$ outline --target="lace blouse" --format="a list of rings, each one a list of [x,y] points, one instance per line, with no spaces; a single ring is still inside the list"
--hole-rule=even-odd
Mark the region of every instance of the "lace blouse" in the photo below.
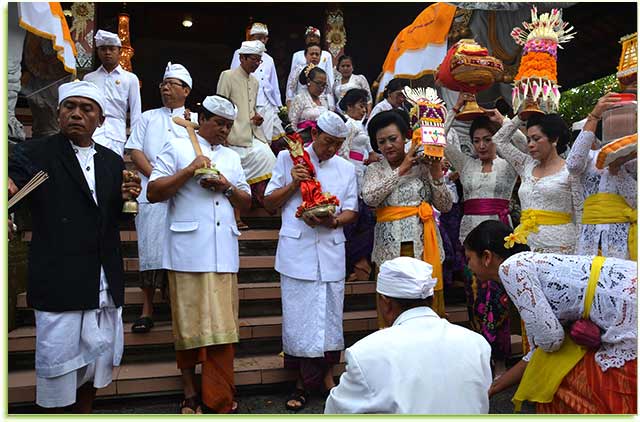
[[[334,83],[334,97],[337,104],[350,89],[362,89],[366,90],[368,94],[367,100],[368,104],[372,102],[372,98],[368,81],[364,75],[358,75],[352,74],[346,84],[342,84],[342,76],[338,71],[336,74],[336,79]]]
[[[576,253],[580,255],[596,255],[600,246],[603,256],[629,259],[628,243],[629,223],[597,224],[579,224],[582,220],[583,204],[586,198],[597,193],[612,193],[621,195],[632,208],[637,208],[637,163],[635,159],[622,165],[617,175],[613,175],[607,168],[601,170],[594,167],[598,152],[590,149],[596,138],[593,132],[583,130],[574,143],[567,159],[567,167],[569,172],[577,177],[579,181],[573,188],[574,200],[576,208],[576,219],[579,229],[579,236]]]
[[[286,100],[292,100],[299,94],[303,92],[308,92],[307,86],[303,85],[299,82],[299,78],[300,74],[307,64],[299,65],[291,71],[288,78],[286,88]],[[327,85],[325,88],[323,93],[327,100],[331,110],[335,109],[335,101],[333,95],[332,82],[327,79]]]
[[[532,251],[553,253],[570,254],[574,253],[577,234],[574,209],[572,198],[572,185],[576,183],[574,177],[570,175],[565,164],[557,173],[539,178],[533,175],[533,171],[539,162],[512,145],[509,141],[521,122],[517,116],[511,121],[507,123],[494,135],[493,140],[496,144],[498,153],[513,167],[521,178],[521,183],[518,193],[522,210],[535,209],[566,213],[572,216],[572,222],[560,225],[540,225],[538,233],[530,233],[527,242]]]
[[[409,172],[402,176],[399,175],[399,168],[392,169],[387,160],[383,159],[367,166],[364,177],[362,192],[362,198],[367,205],[378,208],[390,206],[418,206],[423,202],[427,202],[441,212],[449,212],[452,206],[452,199],[448,189],[444,183],[438,186],[434,185],[428,168],[423,165],[414,166]],[[379,265],[387,260],[399,257],[401,242],[413,242],[415,258],[422,260],[424,227],[419,217],[416,215],[399,220],[381,223],[376,223],[375,230],[372,260]],[[439,231],[436,231],[440,255],[444,259],[444,251]]]
[[[451,122],[454,117],[454,113],[449,113],[445,126],[447,133],[447,144],[445,148],[445,155],[452,165],[460,173],[460,179],[463,189],[464,200],[494,198],[510,200],[517,177],[515,169],[505,160],[499,157],[494,158],[491,172],[482,172],[482,160],[472,157],[462,152],[459,138],[455,130],[450,130]],[[482,222],[488,220],[499,220],[499,215],[464,215],[461,221],[459,238],[462,244],[469,233]],[[516,131],[513,137],[524,136],[520,132]]]
[[[565,336],[564,326],[580,318],[584,308],[584,294],[587,287],[593,256],[572,256],[524,252],[515,255],[504,261],[499,269],[500,278],[509,296],[517,308],[524,323],[530,343],[548,352],[559,350]],[[636,263],[614,258],[607,258],[602,268],[589,318],[604,331],[601,337],[602,345],[595,355],[595,360],[604,372],[611,367],[618,368],[637,357],[637,274]]]
[[[304,90],[296,95],[288,111],[290,121],[294,129],[298,130],[298,124],[301,122],[306,120],[317,121],[320,115],[326,111],[330,110],[328,101],[324,94],[319,97],[320,99],[321,105],[316,104],[307,90]]]

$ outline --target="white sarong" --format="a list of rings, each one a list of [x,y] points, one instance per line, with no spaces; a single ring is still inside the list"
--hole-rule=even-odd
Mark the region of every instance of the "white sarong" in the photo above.
[[[278,116],[278,108],[270,103],[268,102],[264,105],[258,105],[256,108],[257,113],[263,117],[264,121],[260,127],[269,143],[278,139],[285,134],[280,118]]]
[[[325,352],[343,350],[344,346],[343,329],[343,310],[345,281],[328,282],[294,279],[280,273],[281,283],[282,305],[282,339],[284,353],[297,357],[306,357],[310,358],[323,357]]]
[[[166,234],[167,224],[167,203],[164,202],[160,203],[139,203],[139,212],[135,219],[138,243],[139,267],[139,271],[159,270],[163,268],[162,264],[163,248]]]
[[[241,160],[241,164],[244,171],[247,183],[251,185],[271,178],[271,174],[276,162],[276,158],[268,145],[254,136],[251,147],[244,147],[229,145],[229,147],[239,155]]]
[[[99,309],[84,311],[53,312],[35,311],[36,323],[36,402],[39,406],[47,408],[68,406],[76,402],[76,390],[91,379],[95,388],[103,388],[111,384],[113,368],[120,365],[124,346],[122,307],[117,308],[107,290],[102,290],[100,294]]]

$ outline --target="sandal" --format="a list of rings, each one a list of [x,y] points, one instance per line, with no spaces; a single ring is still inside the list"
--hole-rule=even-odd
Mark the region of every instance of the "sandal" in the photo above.
[[[131,330],[134,333],[146,333],[150,331],[154,326],[154,322],[152,318],[147,316],[145,316],[137,319],[132,325]]]
[[[305,407],[307,399],[308,393],[301,389],[298,388],[290,395],[285,404],[287,410],[296,411],[300,411]],[[296,401],[300,403],[300,405],[291,405],[288,403],[292,401]]]
[[[231,410],[227,413],[232,414],[237,414],[238,412],[239,406],[238,402],[234,400],[232,403],[232,405]]]
[[[202,405],[200,398],[198,395],[187,398],[184,398],[180,404],[180,414],[203,414]]]

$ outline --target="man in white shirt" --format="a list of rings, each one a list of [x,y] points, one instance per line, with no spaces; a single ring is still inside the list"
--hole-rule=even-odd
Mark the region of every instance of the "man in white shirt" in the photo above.
[[[338,386],[332,390],[326,403],[325,413],[392,413],[415,414],[487,414],[489,409],[488,391],[492,381],[490,365],[491,348],[485,339],[479,334],[442,319],[430,308],[436,281],[432,274],[432,266],[424,261],[408,257],[401,257],[382,263],[377,282],[378,306],[385,323],[390,327],[373,333],[346,350],[347,371],[342,375]]]
[[[281,97],[276,69],[273,59],[266,51],[261,54],[262,61],[258,67],[252,74],[258,81],[259,85],[256,103],[256,111],[264,120],[261,127],[268,143],[276,141],[284,135],[284,130],[281,122],[278,116],[278,108],[282,106]],[[261,41],[266,46],[269,40],[269,36],[268,28],[265,24],[256,22],[252,26],[250,30],[249,37],[249,41]],[[235,50],[230,69],[234,69],[240,66],[240,59],[239,50]]]
[[[393,79],[386,85],[383,95],[384,99],[374,106],[366,122],[365,129],[368,129],[368,123],[371,121],[373,117],[381,112],[391,110],[395,108],[402,108],[406,98],[404,94],[404,88],[406,85],[405,81],[401,79]]]
[[[165,234],[163,229],[167,214],[167,203],[149,203],[146,192],[148,179],[155,164],[157,156],[167,141],[179,137],[189,138],[186,129],[172,121],[173,116],[184,117],[186,99],[192,89],[192,79],[187,69],[182,65],[169,62],[165,70],[163,80],[159,86],[163,107],[146,111],[141,116],[138,123],[134,126],[126,145],[126,148],[131,150],[131,158],[141,175],[142,183],[142,191],[139,198],[139,211],[136,217],[140,279],[143,296],[142,315],[132,324],[132,331],[138,333],[148,332],[153,326],[153,297],[157,288],[164,292],[167,286],[167,276],[162,263],[162,256]],[[196,113],[191,113],[191,120],[197,119]]]
[[[249,209],[251,202],[250,191],[238,155],[224,145],[238,111],[232,101],[217,95],[204,98],[199,116],[200,127],[196,137],[203,155],[197,155],[190,139],[176,138],[166,143],[157,158],[148,187],[148,199],[152,202],[169,201],[168,217],[164,225],[168,230],[163,253],[163,266],[168,269],[173,329],[178,368],[181,370],[185,397],[181,405],[181,413],[202,413],[202,404],[217,413],[228,413],[234,410],[234,343],[239,342],[237,273],[239,268],[238,230],[234,218],[234,208]],[[214,166],[219,172],[218,177],[195,176],[196,169]],[[202,362],[202,395],[198,394],[195,381],[195,365]]]
[[[105,100],[105,122],[97,128],[93,136],[94,141],[114,151],[122,157],[124,153],[124,146],[127,139],[126,126],[127,110],[129,110],[130,118],[130,127],[134,127],[141,114],[140,84],[136,75],[123,69],[119,64],[121,53],[121,42],[117,34],[102,30],[98,30],[95,36],[95,44],[97,48],[98,57],[102,64],[96,71],[86,74],[83,79],[92,82],[100,88],[104,94]]]
[[[286,404],[289,410],[299,410],[304,407],[308,389],[328,390],[333,387],[332,367],[339,362],[341,351],[344,347],[342,314],[343,310],[345,271],[345,238],[342,227],[357,220],[358,201],[356,173],[354,165],[336,154],[348,134],[348,130],[342,118],[333,112],[327,111],[319,117],[316,128],[312,128],[313,143],[306,148],[311,162],[315,168],[315,178],[322,184],[322,190],[336,196],[340,203],[334,214],[321,219],[312,217],[296,218],[296,211],[302,202],[300,183],[311,178],[308,169],[302,164],[294,165],[288,150],[279,153],[273,175],[265,193],[265,209],[274,211],[282,207],[282,222],[276,256],[275,269],[280,273],[283,315],[283,348],[285,355],[285,368],[294,369],[298,374],[296,390]]]
[[[319,66],[327,73],[327,85],[325,92],[333,98],[333,85],[335,78],[333,60],[331,55],[327,50],[322,50],[320,60]],[[320,29],[310,26],[305,29],[305,45],[316,44],[320,45],[321,37]],[[300,68],[304,67],[307,63],[304,50],[300,50],[294,53],[289,74],[291,79],[291,74]],[[286,94],[287,101],[292,101],[295,96],[295,93],[288,90]],[[293,75],[297,82],[298,75]]]

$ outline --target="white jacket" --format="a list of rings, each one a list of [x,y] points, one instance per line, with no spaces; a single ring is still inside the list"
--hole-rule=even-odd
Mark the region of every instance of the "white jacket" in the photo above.
[[[300,218],[295,217],[296,210],[303,201],[299,189],[284,205],[282,211],[282,223],[279,235],[275,266],[276,271],[289,277],[304,280],[330,282],[345,280],[345,238],[342,227],[335,230],[320,226],[313,228],[309,226]],[[316,177],[322,185],[322,190],[336,196],[341,202],[336,211],[336,215],[345,210],[358,211],[357,186],[355,167],[341,157],[335,156],[321,163],[311,145],[306,148],[316,171]],[[265,197],[277,189],[292,183],[291,171],[293,164],[289,151],[285,150],[279,153],[271,179],[265,191]]]
[[[191,272],[237,273],[239,268],[239,253],[238,238],[240,234],[236,225],[233,206],[223,193],[205,189],[192,177],[168,201],[168,211],[166,227],[158,227],[158,230],[168,230],[163,251],[163,268],[174,271]],[[162,177],[171,176],[190,165],[196,156],[190,140],[183,138],[175,138],[166,143],[158,156],[149,180],[153,181]],[[203,138],[197,135],[203,154],[208,157],[235,188],[250,193],[238,154],[226,147],[220,145],[212,146]]]
[[[346,350],[347,371],[342,375],[338,386],[333,388],[326,403],[325,413],[391,413],[414,414],[488,414],[489,406],[488,391],[492,381],[490,366],[491,348],[481,335],[440,318],[429,307],[412,308],[401,314],[391,327],[377,331],[361,340]]]

